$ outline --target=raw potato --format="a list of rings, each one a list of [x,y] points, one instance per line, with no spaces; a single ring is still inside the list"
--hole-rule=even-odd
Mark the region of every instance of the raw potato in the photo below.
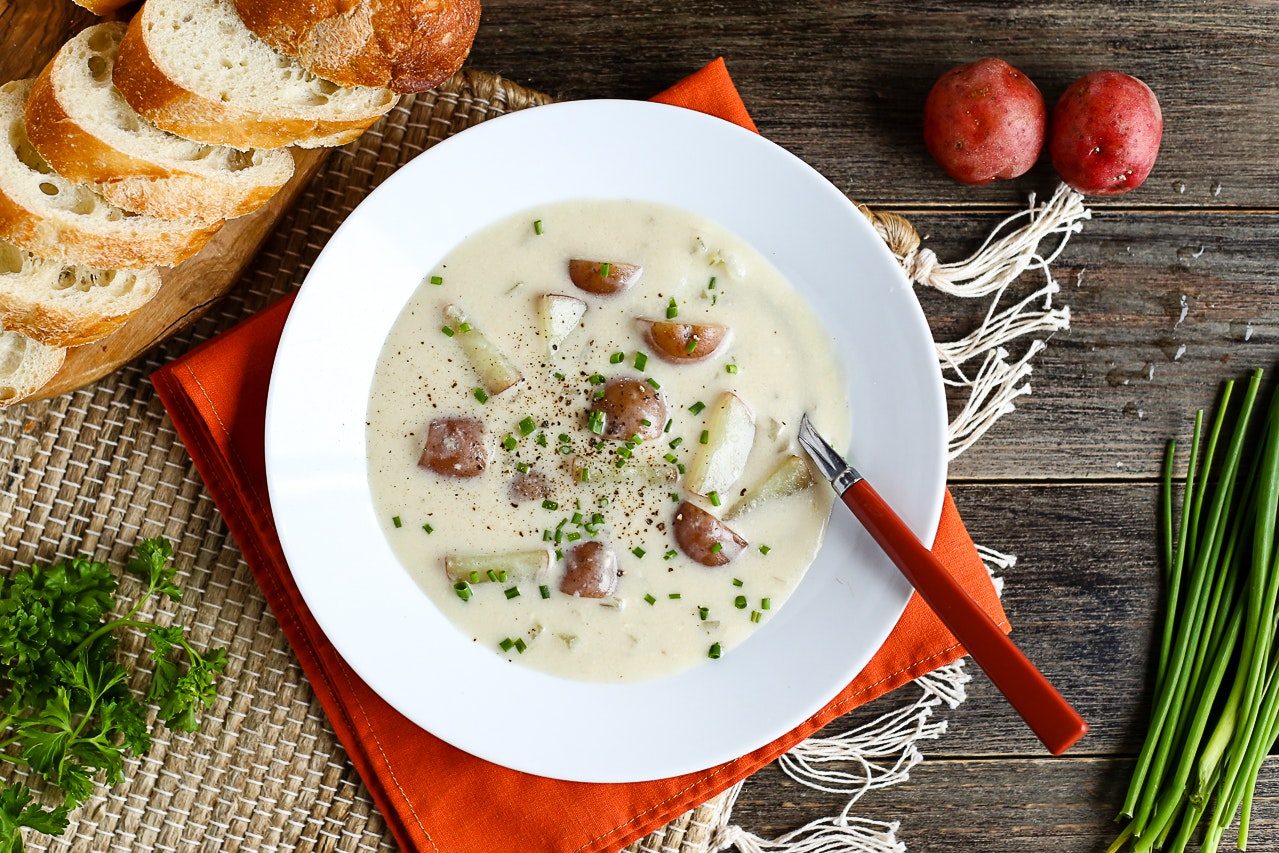
[[[810,469],[802,457],[791,455],[782,459],[776,467],[761,481],[747,491],[725,516],[725,520],[732,520],[766,503],[810,488],[815,483]]]
[[[559,584],[559,589],[563,594],[584,598],[601,599],[610,595],[616,589],[618,578],[617,560],[613,551],[598,541],[589,541],[576,546],[565,554],[565,569]]]
[[[586,303],[577,297],[549,292],[540,298],[539,305],[544,334],[546,336],[548,353],[554,355],[558,350],[560,345],[578,328],[587,308]]]
[[[643,272],[642,267],[628,263],[591,261],[578,259],[569,260],[568,272],[573,285],[584,291],[598,295],[610,295],[622,292],[635,284]]]
[[[952,68],[938,79],[927,97],[924,108],[924,140],[929,152],[948,175],[966,184],[982,184],[1023,175],[1035,164],[1043,148],[1048,120],[1048,114],[1042,95],[1036,85],[1021,72],[1001,59],[986,58],[970,64]]]
[[[449,555],[445,556],[445,571],[451,581],[473,583],[498,582],[521,583],[537,582],[546,577],[551,564],[551,553],[544,549],[536,549],[492,554]]]
[[[722,566],[736,558],[747,546],[748,542],[712,514],[686,500],[677,507],[673,525],[673,532],[679,549],[692,560],[706,566]]]
[[[484,390],[491,395],[496,395],[522,381],[522,371],[485,335],[472,325],[464,332],[462,326],[468,323],[467,315],[457,306],[448,304],[443,313],[454,329],[454,339],[458,341],[468,361],[479,377]]]
[[[1066,89],[1053,111],[1049,153],[1054,167],[1068,185],[1084,194],[1109,195],[1124,193],[1136,188],[1148,177],[1156,161],[1162,137],[1163,121],[1159,102],[1151,89],[1141,80],[1119,72],[1104,70],[1088,74]]]
[[[717,400],[706,422],[707,442],[696,447],[697,451],[687,467],[684,484],[691,490],[703,496],[714,492],[725,493],[743,473],[755,436],[754,413],[738,396],[726,391]]]
[[[713,324],[693,324],[670,321],[646,321],[646,339],[661,358],[675,363],[699,361],[717,352],[729,337],[729,327]]]

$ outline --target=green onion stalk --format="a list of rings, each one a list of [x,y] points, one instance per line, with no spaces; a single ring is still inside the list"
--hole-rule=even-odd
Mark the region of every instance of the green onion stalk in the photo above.
[[[1279,735],[1279,651],[1275,639],[1279,623],[1279,551],[1274,536],[1279,513],[1279,394],[1271,394],[1263,415],[1258,415],[1262,371],[1251,373],[1237,406],[1234,379],[1224,383],[1205,439],[1203,411],[1196,414],[1177,520],[1174,511],[1176,443],[1170,441],[1165,454],[1160,521],[1167,605],[1159,637],[1150,721],[1119,817],[1124,824],[1110,849],[1184,851],[1202,826],[1202,850],[1217,851],[1229,826],[1238,816],[1237,848],[1246,849],[1253,794],[1263,762]]]

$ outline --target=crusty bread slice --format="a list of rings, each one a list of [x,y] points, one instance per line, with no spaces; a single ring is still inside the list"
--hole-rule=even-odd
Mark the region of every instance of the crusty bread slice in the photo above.
[[[298,59],[301,64],[322,77],[342,85],[387,87],[402,93],[426,91],[441,83],[461,67],[471,48],[480,20],[480,0],[233,0],[244,24],[275,49]]]
[[[103,269],[145,269],[149,267],[175,265],[198,251],[222,225],[194,220],[168,220],[130,213],[110,204],[89,186],[72,182],[52,171],[27,140],[22,111],[33,81],[21,79],[0,87],[0,237],[38,256]]]
[[[133,0],[73,0],[80,6],[98,15],[107,15],[121,8]]]
[[[52,379],[62,365],[65,358],[65,349],[42,344],[16,331],[0,330],[0,407],[8,406],[28,398]]]
[[[292,143],[306,148],[345,144],[354,139],[396,103],[396,95],[388,89],[362,87],[344,88],[312,74],[290,57],[275,51],[245,27],[231,0],[149,0],[129,24],[113,73],[115,83],[131,107],[158,127],[184,137],[209,144],[227,144],[241,149],[281,147]]]
[[[122,21],[93,25],[69,40],[36,79],[25,108],[26,130],[31,144],[58,174],[74,181],[93,182],[106,200],[127,210],[171,219],[194,218],[210,221],[236,217],[260,208],[292,175],[294,163],[288,150],[239,150],[225,146],[207,146],[164,132],[145,121],[131,108],[111,82],[111,73],[126,26]]]
[[[42,259],[0,240],[0,329],[18,332],[46,345],[57,347],[73,347],[96,341],[110,334],[132,316],[160,290],[161,277],[155,268],[140,271],[122,270],[104,270]]]

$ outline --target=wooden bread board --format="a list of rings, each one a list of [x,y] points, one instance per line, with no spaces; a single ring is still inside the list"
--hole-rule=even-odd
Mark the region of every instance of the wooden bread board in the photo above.
[[[65,364],[51,382],[37,392],[34,399],[43,399],[72,391],[100,379],[198,319],[233,286],[288,207],[327,160],[328,150],[293,149],[296,166],[294,177],[264,207],[249,215],[228,222],[198,254],[176,267],[161,269],[162,286],[158,294],[120,329],[101,341],[68,350]],[[0,0],[0,83],[35,76],[71,35],[101,19],[68,0]]]

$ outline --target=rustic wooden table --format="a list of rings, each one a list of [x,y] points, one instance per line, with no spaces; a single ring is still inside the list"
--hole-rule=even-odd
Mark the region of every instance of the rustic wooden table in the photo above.
[[[1090,199],[1094,215],[1054,266],[1074,321],[1037,358],[1032,395],[953,465],[950,477],[958,505],[976,541],[1017,554],[1003,596],[1017,640],[1091,722],[1091,733],[1064,758],[1050,758],[979,672],[943,739],[925,745],[926,759],[904,784],[869,793],[857,806],[858,815],[903,822],[899,835],[913,851],[1102,851],[1115,836],[1115,818],[1147,716],[1152,621],[1160,605],[1156,543],[1157,475],[1166,438],[1188,438],[1193,411],[1212,403],[1219,379],[1274,365],[1279,357],[1279,134],[1279,6],[1271,2],[939,2],[912,4],[818,0],[712,2],[661,0],[562,3],[488,0],[471,64],[558,97],[646,97],[717,56],[722,55],[762,133],[806,160],[861,203],[906,214],[942,259],[966,257],[1001,216],[1052,190],[1057,180],[1046,162],[1019,180],[974,189],[952,182],[932,163],[921,141],[921,106],[932,81],[948,67],[985,56],[1002,56],[1036,81],[1051,104],[1071,81],[1094,69],[1115,68],[1142,78],[1159,94],[1166,122],[1161,156],[1150,179],[1136,191],[1113,199]],[[747,783],[734,815],[738,823],[769,837],[841,808],[844,798],[810,791],[770,767]],[[1279,850],[1279,762],[1272,759],[1263,774],[1251,839],[1254,849]],[[970,327],[976,317],[957,314],[955,301],[920,294],[940,340]]]
[[[942,260],[967,256],[1000,218],[1053,191],[1057,180],[1045,162],[1017,181],[977,188],[954,184],[930,160],[921,141],[920,107],[933,80],[948,67],[989,55],[1003,57],[1035,79],[1051,103],[1072,80],[1093,69],[1115,68],[1145,79],[1161,97],[1165,120],[1164,146],[1154,173],[1141,189],[1112,200],[1091,199],[1094,215],[1054,266],[1074,321],[1036,359],[1032,395],[953,465],[950,484],[975,541],[1018,555],[1003,595],[1017,641],[1091,722],[1092,732],[1064,758],[1050,758],[979,672],[943,739],[923,745],[927,756],[905,783],[870,793],[857,804],[858,815],[902,822],[899,837],[914,851],[1102,851],[1107,845],[1148,712],[1152,625],[1161,603],[1156,539],[1157,474],[1167,438],[1187,438],[1194,409],[1211,405],[1220,379],[1279,362],[1279,39],[1279,6],[1270,0],[1018,3],[941,0],[923,5],[830,0],[626,0],[566,2],[487,0],[470,65],[560,98],[646,97],[722,55],[762,133],[806,160],[857,201],[907,215]],[[767,838],[841,809],[844,797],[814,792],[769,767],[746,783],[734,821]],[[1279,850],[1279,760],[1265,767],[1253,820],[1253,849]],[[967,331],[985,306],[919,294],[939,340]],[[834,723],[834,731],[849,729],[876,713],[871,708]],[[63,37],[61,26],[48,28],[54,45]]]

